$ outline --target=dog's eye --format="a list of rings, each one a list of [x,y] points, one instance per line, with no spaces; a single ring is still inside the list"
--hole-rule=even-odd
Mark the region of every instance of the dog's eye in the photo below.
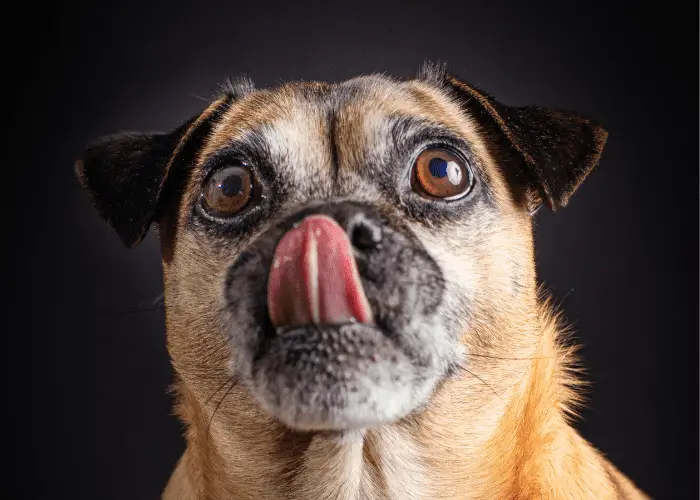
[[[206,205],[209,210],[217,215],[224,216],[234,215],[242,210],[247,206],[253,195],[254,185],[253,177],[249,169],[243,166],[230,166],[219,170],[209,177],[204,187],[203,194],[203,198]]]
[[[414,163],[411,179],[412,186],[415,191],[428,197],[446,200],[455,200],[467,195],[473,184],[473,177],[469,166],[461,159],[454,154],[442,148],[431,148],[422,151]]]

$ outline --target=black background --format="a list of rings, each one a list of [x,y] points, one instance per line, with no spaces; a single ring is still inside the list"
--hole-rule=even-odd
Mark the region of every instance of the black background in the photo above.
[[[126,130],[170,130],[203,107],[225,76],[248,73],[261,87],[292,79],[338,80],[374,71],[410,77],[424,58],[445,60],[451,69],[509,104],[539,104],[573,109],[603,122],[611,134],[602,161],[564,211],[554,215],[543,209],[538,216],[537,242],[540,277],[564,303],[566,314],[576,329],[593,386],[580,431],[654,498],[696,498],[698,477],[698,71],[697,4],[693,2],[593,2],[460,2],[315,4],[255,2],[120,2],[114,5],[68,2],[53,7],[27,3],[22,14],[5,15],[4,45],[16,89],[9,145],[14,156],[4,165],[15,185],[5,188],[6,248],[9,252],[11,310],[6,357],[13,400],[8,402],[19,423],[5,431],[19,440],[21,455],[15,455],[24,497],[86,499],[157,499],[182,448],[181,431],[166,393],[171,374],[165,349],[163,311],[116,315],[110,313],[147,307],[162,290],[156,238],[151,234],[139,248],[127,252],[91,208],[73,177],[73,164],[86,142],[103,134]]]

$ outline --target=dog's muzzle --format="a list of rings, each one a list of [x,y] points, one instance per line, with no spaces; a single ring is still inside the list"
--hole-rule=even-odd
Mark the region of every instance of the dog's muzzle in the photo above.
[[[445,289],[442,272],[421,243],[392,211],[350,201],[313,202],[273,224],[244,250],[230,267],[224,289],[227,313],[231,326],[229,337],[234,357],[232,366],[265,410],[290,427],[303,430],[332,430],[366,428],[398,419],[423,403],[434,386],[451,368],[460,353],[458,338],[447,328],[439,309]]]

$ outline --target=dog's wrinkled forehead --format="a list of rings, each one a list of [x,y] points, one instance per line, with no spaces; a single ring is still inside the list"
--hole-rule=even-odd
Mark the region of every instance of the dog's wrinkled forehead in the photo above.
[[[448,95],[422,81],[397,81],[381,76],[365,76],[337,84],[305,83],[290,84],[273,90],[249,91],[232,104],[215,127],[200,155],[200,161],[236,145],[252,151],[275,169],[284,182],[301,194],[319,197],[351,195],[363,179],[370,180],[396,150],[410,147],[414,139],[439,135],[449,135],[465,141],[481,163],[487,162],[488,154],[477,133],[476,126]],[[367,189],[367,183],[362,183],[362,189]]]
[[[517,210],[527,213],[543,203],[553,211],[563,208],[599,160],[608,133],[598,124],[571,111],[534,106],[512,107],[447,72],[429,70],[413,80],[397,80],[379,75],[365,76],[334,84],[311,82],[291,83],[272,89],[255,90],[250,82],[227,89],[225,95],[169,133],[129,133],[105,137],[91,145],[75,164],[76,174],[97,210],[129,248],[139,244],[153,222],[168,224],[166,216],[174,206],[193,206],[209,171],[237,154],[250,157],[256,176],[265,168],[272,174],[265,180],[276,203],[368,195],[383,189],[383,195],[397,195],[398,169],[411,163],[410,151],[447,144],[465,157],[475,178],[491,192],[485,194],[499,210]],[[446,203],[434,203],[446,209]]]

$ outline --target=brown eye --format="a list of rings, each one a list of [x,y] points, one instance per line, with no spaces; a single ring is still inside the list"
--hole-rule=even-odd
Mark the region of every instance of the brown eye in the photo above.
[[[414,190],[429,197],[450,200],[458,199],[466,195],[472,187],[473,181],[471,170],[462,159],[444,149],[438,148],[431,148],[420,153],[414,165],[412,175],[412,186]]]
[[[252,198],[254,186],[252,176],[248,168],[239,166],[231,166],[219,170],[209,177],[204,187],[203,196],[205,202],[208,208],[217,215],[226,216],[233,215],[244,209]]]

